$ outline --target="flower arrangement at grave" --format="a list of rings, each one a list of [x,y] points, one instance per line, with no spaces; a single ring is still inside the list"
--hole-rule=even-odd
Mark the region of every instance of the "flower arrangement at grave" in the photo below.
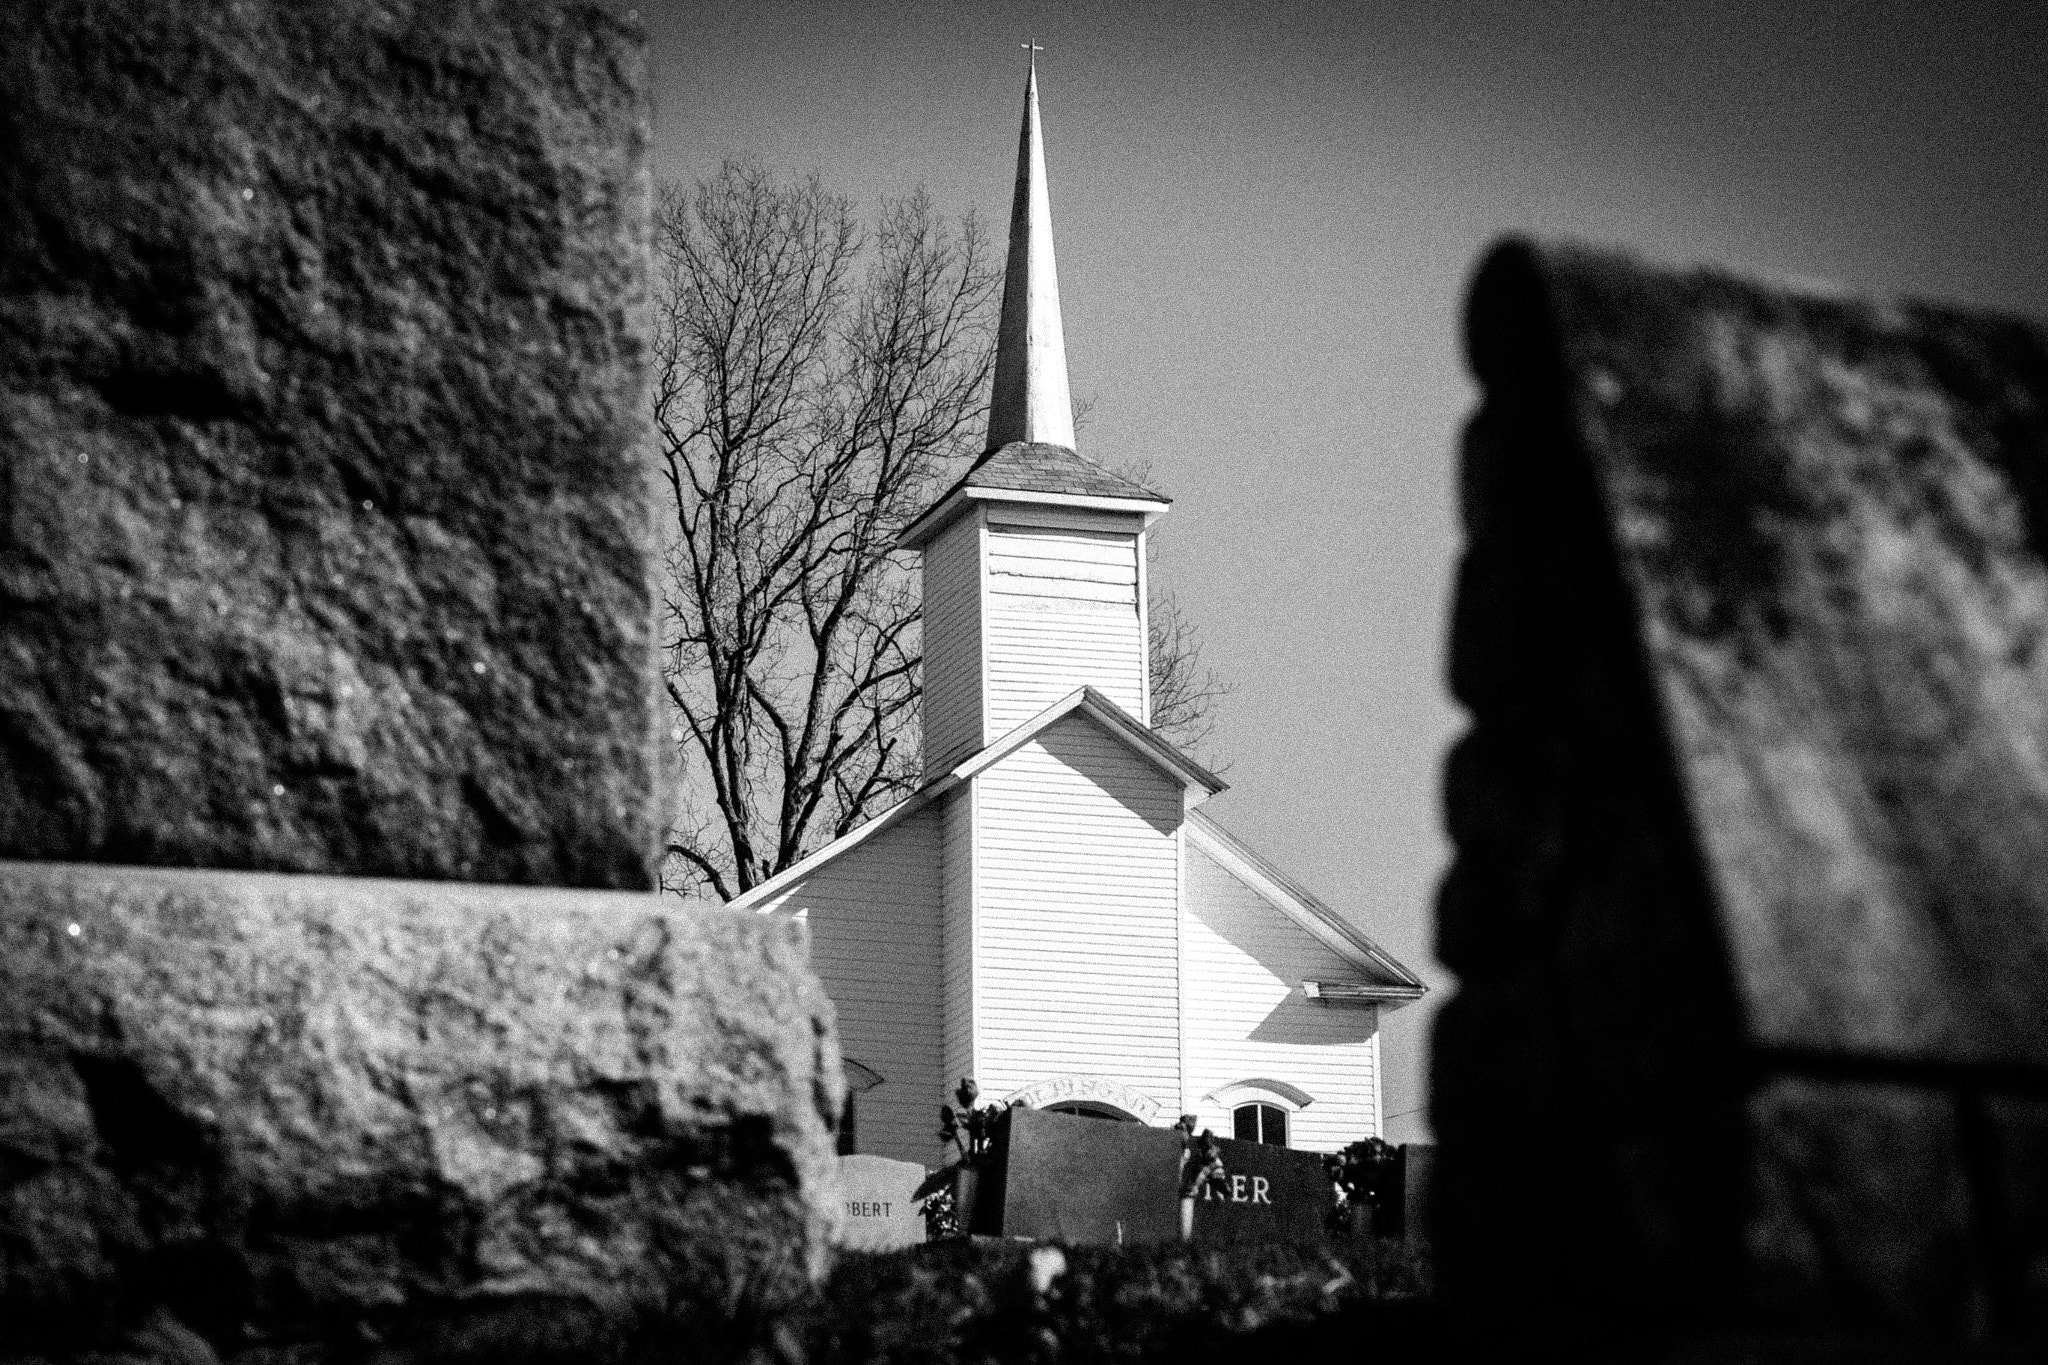
[[[1336,1195],[1329,1221],[1333,1231],[1348,1232],[1357,1228],[1362,1213],[1375,1231],[1384,1221],[1383,1211],[1389,1206],[1399,1168],[1397,1148],[1378,1137],[1367,1137],[1323,1158]]]
[[[977,1108],[974,1103],[979,1095],[978,1084],[971,1078],[962,1078],[956,1087],[955,1096],[961,1107],[957,1112],[951,1105],[940,1105],[941,1126],[939,1135],[942,1142],[952,1142],[960,1152],[959,1165],[978,1166],[989,1153],[995,1121],[1009,1106],[1001,1104],[991,1104]]]
[[[1222,1197],[1228,1194],[1228,1177],[1217,1138],[1211,1130],[1203,1129],[1197,1137],[1195,1133],[1196,1115],[1182,1114],[1175,1126],[1184,1134],[1180,1171],[1180,1232],[1183,1240],[1191,1240],[1193,1232],[1194,1206],[1200,1197]]]
[[[960,1236],[971,1225],[980,1169],[991,1153],[996,1121],[1009,1107],[1000,1103],[976,1106],[980,1088],[972,1078],[961,1078],[954,1093],[959,1106],[941,1104],[939,1139],[956,1147],[957,1159],[932,1174],[919,1188],[929,1239]]]
[[[942,1187],[933,1189],[923,1197],[919,1210],[925,1224],[927,1241],[934,1241],[961,1236],[963,1230],[958,1219],[956,1205],[950,1188]]]

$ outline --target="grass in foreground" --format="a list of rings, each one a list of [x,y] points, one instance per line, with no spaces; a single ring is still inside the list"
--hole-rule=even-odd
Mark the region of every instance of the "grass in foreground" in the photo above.
[[[1430,1317],[1427,1262],[1404,1244],[1346,1240],[1304,1247],[1275,1246],[1211,1249],[1174,1244],[1119,1248],[952,1241],[886,1254],[845,1254],[816,1298],[775,1326],[771,1353],[787,1365],[946,1365],[956,1362],[1170,1362],[1179,1365],[1225,1359],[1259,1365],[1265,1351],[1342,1349],[1348,1357],[1371,1342],[1376,1359],[1399,1360]]]

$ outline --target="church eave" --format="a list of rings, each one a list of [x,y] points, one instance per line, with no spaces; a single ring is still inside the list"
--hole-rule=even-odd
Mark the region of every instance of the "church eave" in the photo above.
[[[846,852],[887,830],[933,802],[961,783],[955,773],[947,773],[929,782],[908,797],[728,902],[726,909],[759,911],[759,903],[808,876]]]
[[[1421,997],[1428,989],[1424,982],[1362,931],[1202,812],[1191,812],[1186,824],[1190,835],[1207,854],[1363,972],[1382,979],[1373,983],[1342,983],[1386,990],[1385,1002],[1390,1009]]]
[[[1148,527],[1171,506],[1164,500],[982,487],[962,485],[957,487],[904,530],[895,541],[899,549],[920,549],[976,503],[1034,504],[1140,515]]]
[[[1396,986],[1376,983],[1318,980],[1304,980],[1300,983],[1305,997],[1334,1005],[1398,1005],[1419,999],[1427,992],[1424,986]]]

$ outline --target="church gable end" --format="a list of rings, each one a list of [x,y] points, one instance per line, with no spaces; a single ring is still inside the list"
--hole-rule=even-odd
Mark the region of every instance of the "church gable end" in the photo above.
[[[1333,1005],[1305,997],[1303,980],[1358,980],[1365,975],[1358,966],[1321,941],[1260,890],[1235,875],[1192,838],[1186,850],[1186,985],[1191,1003],[1188,1028],[1189,1088],[1204,1123],[1229,1132],[1231,1087],[1254,1078],[1274,1078],[1310,1097],[1292,1117],[1291,1144],[1330,1150],[1379,1131],[1377,1009],[1374,1005]]]
[[[1027,743],[975,777],[978,902],[975,927],[976,1066],[985,1091],[1004,1094],[1053,1074],[1111,1074],[1169,1107],[1179,1100],[1178,973],[1177,916],[1183,784],[1083,710],[1054,721]]]

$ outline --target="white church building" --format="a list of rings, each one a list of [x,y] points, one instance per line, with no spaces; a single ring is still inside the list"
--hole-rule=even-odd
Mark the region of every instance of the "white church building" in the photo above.
[[[922,557],[924,617],[924,784],[913,796],[739,898],[734,905],[808,919],[813,965],[836,1006],[841,1047],[859,1083],[852,1144],[858,1151],[930,1164],[941,1159],[936,1112],[960,1077],[975,1077],[984,1098],[1163,1125],[1188,1112],[1221,1134],[1327,1151],[1381,1131],[1380,1013],[1422,996],[1423,983],[1358,929],[1210,819],[1201,808],[1225,784],[1150,729],[1145,537],[1170,500],[1077,454],[1068,385],[1035,71],[1027,87],[986,455],[901,537]]]

